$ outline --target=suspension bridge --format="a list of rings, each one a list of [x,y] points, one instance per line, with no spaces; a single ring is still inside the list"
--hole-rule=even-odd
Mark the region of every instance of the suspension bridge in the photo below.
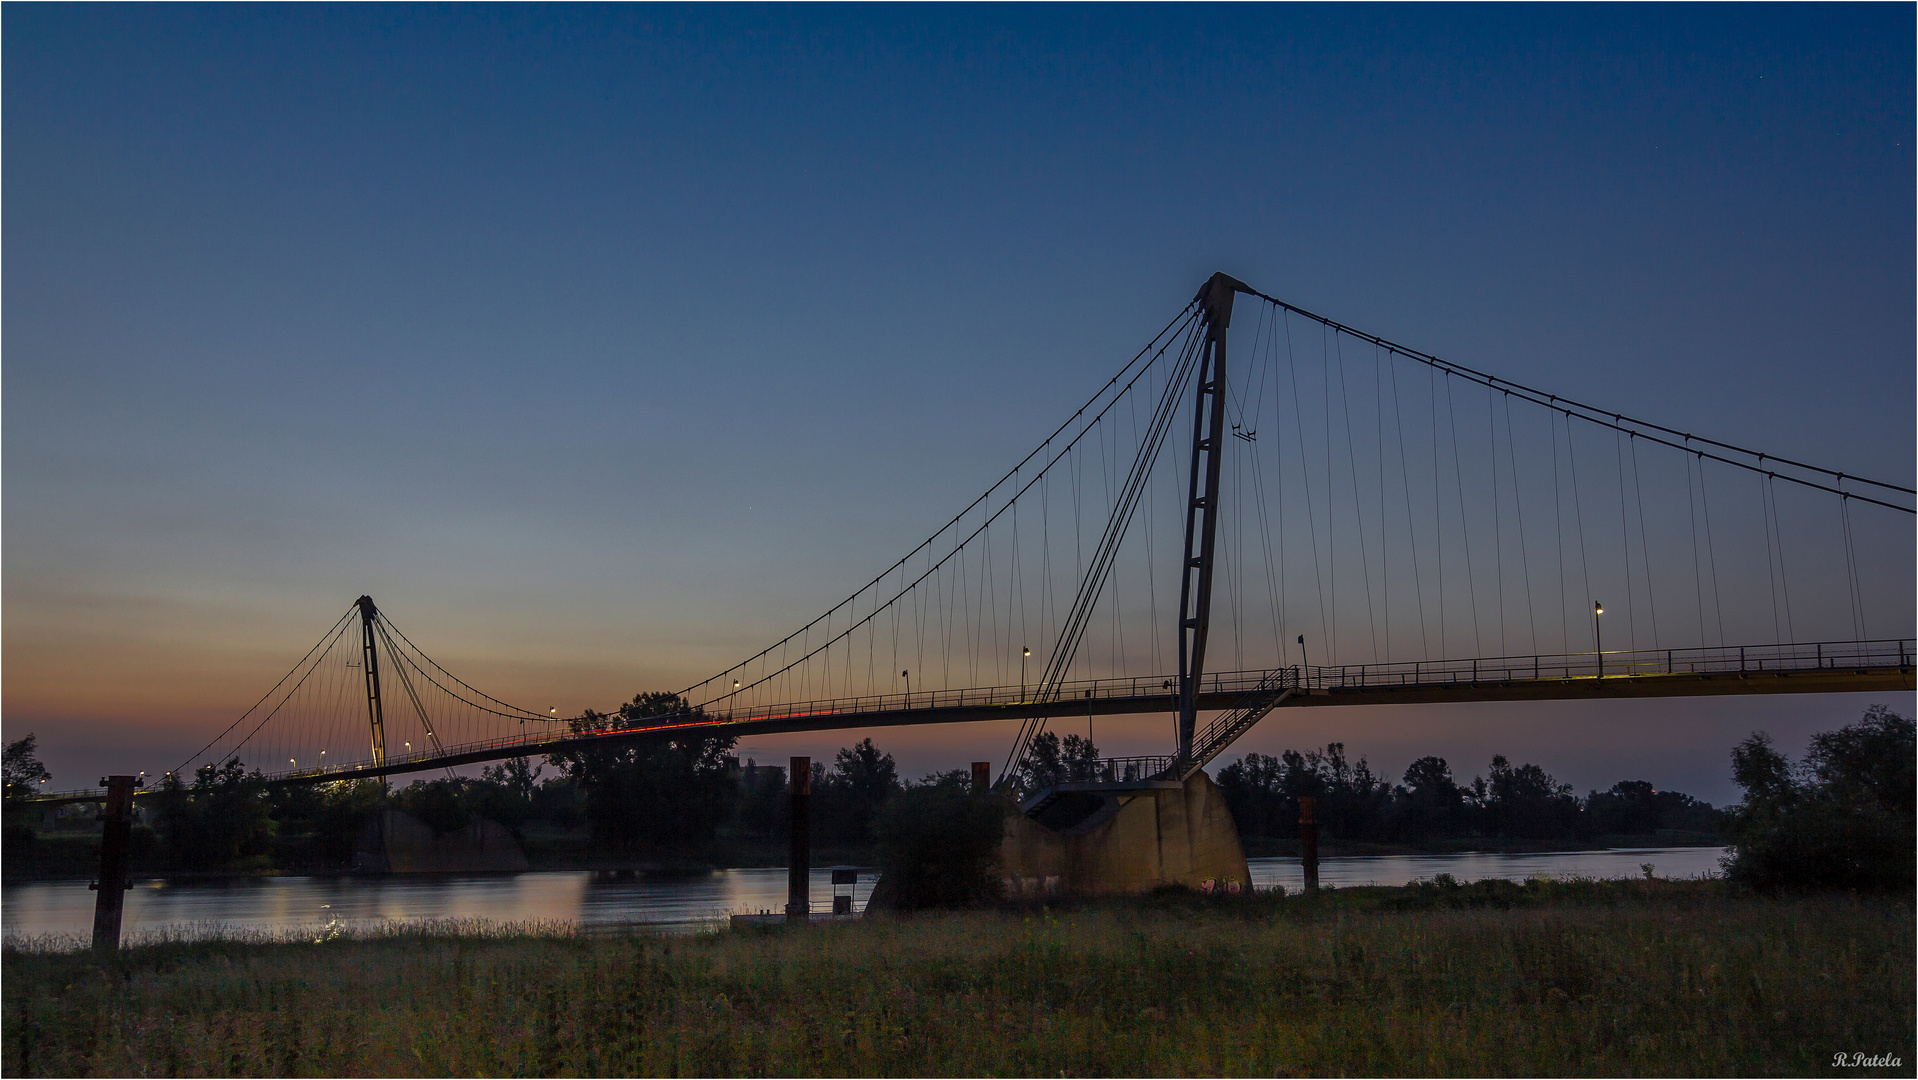
[[[889,567],[781,640],[680,691],[671,712],[644,714],[634,706],[570,717],[509,705],[432,660],[368,597],[359,597],[259,702],[171,771],[240,760],[274,783],[307,784],[435,770],[629,740],[997,721],[1017,722],[1000,783],[1013,779],[1046,724],[1072,717],[1160,713],[1170,720],[1164,755],[1104,759],[1082,771],[1109,781],[1189,778],[1275,709],[1324,706],[1806,692],[1911,692],[1914,489],[1762,452],[1549,393],[1341,324],[1218,274],[1105,384],[985,491]],[[102,791],[43,793],[38,802],[100,800]]]

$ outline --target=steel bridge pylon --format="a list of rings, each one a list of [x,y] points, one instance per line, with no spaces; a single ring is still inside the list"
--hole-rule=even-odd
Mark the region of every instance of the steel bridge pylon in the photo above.
[[[1179,702],[1177,755],[1182,762],[1192,760],[1197,711],[1197,692],[1203,675],[1212,599],[1218,519],[1221,463],[1225,423],[1227,336],[1235,294],[1245,288],[1242,283],[1222,273],[1215,273],[1200,292],[1205,342],[1195,401],[1182,569],[1179,632]]]
[[[1252,290],[1221,271],[1212,275],[1197,295],[1203,334],[1193,409],[1178,621],[1177,745],[1170,763],[1052,784],[1028,798],[1007,831],[1001,854],[1010,891],[1056,888],[1093,894],[1147,891],[1163,885],[1248,887],[1249,872],[1233,819],[1221,795],[1199,768],[1201,748],[1194,745],[1213,598],[1226,415],[1228,334],[1236,293]],[[1262,684],[1209,731],[1207,761],[1276,705],[1297,685],[1295,676],[1290,686]]]

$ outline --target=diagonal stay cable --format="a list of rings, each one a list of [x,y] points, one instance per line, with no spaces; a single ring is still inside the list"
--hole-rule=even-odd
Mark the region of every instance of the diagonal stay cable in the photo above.
[[[376,609],[378,622],[388,628],[415,653],[428,664],[467,691],[509,711],[501,713],[471,701],[467,703],[481,710],[515,718],[525,717],[552,720],[550,716],[515,706],[488,695],[461,680],[442,667],[409,639],[390,619],[384,610]],[[459,697],[420,668],[422,675],[451,696]]]
[[[176,776],[181,774],[187,766],[204,754],[264,704],[318,652],[329,645],[338,637],[344,623],[357,612],[357,604],[350,607],[322,636],[313,648],[304,656],[258,701],[205,745],[186,759],[173,771]],[[243,746],[260,729],[257,725],[238,745]],[[292,689],[297,689],[311,673],[310,669]],[[261,720],[262,724],[278,710],[277,706]]]
[[[1054,701],[1076,653],[1138,500],[1149,482],[1159,452],[1176,413],[1178,401],[1196,363],[1201,337],[1195,332],[1189,336],[1178,362],[1170,375],[1138,451],[1119,502],[1113,507],[1093,567],[1081,578],[1079,590],[1042,677],[1035,702]],[[1030,742],[1046,726],[1044,717],[1027,717],[1002,777],[1010,777]]]
[[[1155,355],[1153,361],[1142,367],[1137,375],[1095,415],[1086,421],[1080,432],[1065,446],[1060,448],[1044,467],[1035,473],[1032,479],[1019,488],[1009,500],[963,539],[945,556],[928,567],[926,571],[907,584],[903,584],[895,594],[883,604],[878,605],[873,611],[821,646],[812,648],[782,667],[728,692],[699,703],[701,707],[723,699],[741,694],[782,675],[815,656],[823,649],[840,639],[846,637],[869,621],[878,617],[879,613],[888,609],[900,599],[923,582],[948,561],[957,556],[967,544],[981,535],[993,522],[1006,513],[1007,507],[1016,507],[1020,498],[1036,484],[1047,477],[1050,469],[1061,461],[1066,451],[1072,448],[1092,430],[1092,423],[1105,415],[1144,374],[1151,369],[1153,363],[1170,347],[1170,340]],[[722,675],[740,670],[743,666],[779,647],[775,644],[749,660],[729,668]],[[700,687],[707,686],[720,679],[716,676],[696,684],[681,693],[682,698]],[[903,578],[903,565],[905,560],[901,559],[885,572],[888,576],[895,570],[900,570]],[[913,555],[927,548],[931,540],[914,549]],[[817,625],[825,618],[823,616],[806,625],[808,629]],[[802,632],[795,632],[783,640],[788,642]],[[874,583],[868,583],[855,596],[861,594]],[[835,612],[851,600],[834,606]],[[1028,461],[1040,451],[1036,450],[1024,460]],[[931,554],[928,550],[927,558],[931,560]],[[1081,414],[1074,414],[1076,419]],[[941,533],[947,531],[942,528]],[[978,500],[973,505],[978,505]]]
[[[400,662],[391,665],[412,704],[426,734],[439,755],[445,756],[446,748],[438,736],[435,725],[422,702],[406,669],[410,666],[417,668],[411,659],[400,652],[394,645],[391,636],[376,622],[376,631],[387,646],[390,656],[397,656]],[[450,766],[445,769],[449,779],[455,776]],[[421,677],[428,677],[422,669]]]
[[[1091,615],[1104,588],[1121,543],[1148,482],[1198,355],[1199,334],[1190,335],[1153,415],[1118,500],[1114,504],[1091,567],[1082,574],[1079,589],[1046,668],[1035,702],[1054,700],[1088,628]],[[1024,721],[1001,778],[1011,777],[1022,760],[1031,741],[1046,726],[1044,717],[1029,717]]]
[[[1026,465],[1041,454],[1091,408],[1148,354],[1153,354],[1153,360],[1147,362],[1141,373],[1149,368],[1171,343],[1159,344],[1179,323],[1195,318],[1199,301],[1195,298],[1181,309],[1143,348],[1044,441],[976,499],[890,567],[830,609],[834,611],[853,603],[864,593],[879,586],[888,575],[903,568],[919,552],[932,546],[939,536],[944,535],[1001,487],[1016,478]],[[824,620],[822,615],[752,656],[729,667],[718,674],[688,687],[679,694],[684,697],[705,686],[722,681],[735,672],[740,672],[749,664],[761,660]],[[1126,390],[1138,380],[1136,375],[1126,385]],[[1030,482],[1019,490],[1030,487]],[[762,679],[752,683],[758,686]],[[1154,345],[1160,346],[1155,354]]]

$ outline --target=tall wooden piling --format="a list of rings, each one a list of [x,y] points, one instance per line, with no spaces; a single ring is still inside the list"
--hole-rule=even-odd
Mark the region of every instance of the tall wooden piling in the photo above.
[[[1318,830],[1315,818],[1315,798],[1303,795],[1298,799],[1300,810],[1300,835],[1304,890],[1315,891],[1319,888]]]
[[[790,809],[788,898],[786,913],[788,923],[804,924],[809,920],[811,762],[808,756],[795,756],[790,759],[789,782]]]
[[[128,872],[133,790],[140,785],[140,778],[132,775],[112,775],[101,779],[106,792],[100,855],[99,878],[92,886],[97,891],[92,946],[95,950],[108,951],[116,950],[120,942],[125,891],[129,884]]]

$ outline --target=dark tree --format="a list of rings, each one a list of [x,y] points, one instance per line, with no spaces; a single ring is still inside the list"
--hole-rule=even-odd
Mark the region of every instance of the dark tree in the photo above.
[[[1579,822],[1579,806],[1570,785],[1560,783],[1538,766],[1530,763],[1514,768],[1503,755],[1495,755],[1489,770],[1488,794],[1482,809],[1489,831],[1505,836],[1526,839],[1560,839],[1575,835]]]
[[[774,841],[787,835],[790,809],[786,795],[787,771],[779,766],[763,765],[750,759],[738,770],[736,781],[738,795],[735,803],[734,828],[739,835],[765,841]]]
[[[1585,833],[1590,836],[1645,836],[1667,830],[1709,834],[1717,831],[1716,814],[1711,805],[1680,792],[1656,789],[1648,781],[1621,781],[1605,792],[1590,792],[1584,803]]]
[[[275,866],[338,870],[350,864],[355,842],[385,803],[382,783],[368,778],[315,785],[288,785],[270,789],[266,798],[274,824]]]
[[[522,798],[530,800],[539,786],[538,781],[544,769],[533,765],[529,758],[521,756],[482,769],[482,777],[486,782],[497,785]]]
[[[997,898],[1001,888],[995,864],[1009,806],[993,793],[973,793],[969,772],[958,770],[927,777],[887,801],[875,822],[883,884],[874,901],[903,910],[957,906]]]
[[[1652,834],[1660,828],[1661,810],[1657,791],[1649,781],[1619,781],[1606,792],[1591,791],[1585,801],[1586,830],[1593,835],[1642,836]]]
[[[821,836],[862,844],[872,840],[871,824],[880,807],[900,789],[895,762],[891,754],[881,753],[869,737],[851,748],[842,748],[837,752],[832,772],[821,775],[815,786],[815,819]]]
[[[1219,772],[1216,782],[1232,813],[1240,833],[1249,836],[1276,837],[1296,834],[1297,810],[1283,789],[1285,763],[1283,759],[1249,752],[1239,761],[1227,766]]]
[[[26,798],[39,791],[44,783],[51,780],[51,774],[37,758],[37,737],[33,732],[5,746],[0,772],[4,780],[4,798],[9,799]]]
[[[263,868],[269,860],[276,828],[263,776],[256,769],[249,774],[236,757],[220,765],[207,764],[196,771],[192,786],[184,785],[177,774],[167,773],[160,786],[156,809],[157,827],[171,865],[190,870]]]
[[[1429,755],[1412,762],[1403,775],[1404,786],[1396,795],[1393,813],[1400,835],[1416,838],[1452,837],[1465,831],[1466,793],[1457,783],[1445,759]]]
[[[407,787],[392,793],[391,800],[393,806],[426,824],[437,837],[463,829],[474,815],[471,803],[475,801],[468,790],[474,783],[467,778],[458,777],[430,780],[417,780]]]
[[[1296,829],[1298,796],[1311,795],[1317,799],[1315,815],[1320,824],[1321,835],[1327,839],[1372,840],[1383,839],[1386,812],[1391,798],[1391,784],[1372,774],[1364,757],[1355,766],[1346,759],[1344,743],[1329,743],[1323,751],[1311,750],[1300,756],[1288,750],[1282,758],[1285,766],[1284,789],[1292,799],[1292,819]]]
[[[467,788],[467,803],[471,812],[501,825],[523,840],[522,827],[539,812],[534,799],[540,790],[539,778],[544,769],[533,766],[527,757],[517,757],[483,769],[481,779]]]
[[[1707,834],[1717,834],[1719,830],[1719,815],[1712,805],[1681,792],[1660,789],[1655,794],[1659,815],[1659,829],[1664,830],[1679,830]]]
[[[1058,737],[1055,733],[1045,730],[1034,737],[1014,778],[1014,787],[1024,794],[1033,794],[1063,781],[1066,775],[1066,771]]]
[[[1817,734],[1811,739],[1805,761],[1811,784],[1819,793],[1848,808],[1882,810],[1909,822],[1914,812],[1914,722],[1881,704],[1870,706],[1859,722],[1836,731]]]
[[[1286,751],[1278,758],[1253,753],[1220,771],[1217,781],[1243,835],[1297,837],[1300,813],[1299,798],[1310,797],[1316,800],[1315,815],[1324,839],[1369,840],[1382,839],[1393,796],[1391,785],[1372,773],[1365,758],[1354,765],[1347,760],[1343,743],[1329,743],[1324,750]]]
[[[1072,780],[1084,781],[1095,779],[1101,751],[1088,737],[1081,737],[1075,734],[1066,734],[1061,741],[1061,759],[1067,775]]]
[[[1914,800],[1914,721],[1875,704],[1858,723],[1813,737],[1802,767],[1795,770],[1764,733],[1755,733],[1732,751],[1733,773],[1746,798],[1727,814],[1727,830],[1734,843],[1734,856],[1727,867],[1730,878],[1761,887],[1824,887],[1912,889],[1915,871]]]
[[[564,751],[548,758],[578,788],[596,842],[605,848],[629,853],[648,850],[685,854],[710,840],[718,826],[730,817],[737,791],[728,754],[736,739],[709,729],[673,733],[648,733]],[[707,715],[671,693],[645,693],[608,715],[590,711],[571,724],[576,733],[613,732],[708,721]]]
[[[1045,731],[1035,736],[1015,778],[1014,788],[1025,794],[1035,793],[1062,782],[1094,779],[1100,752],[1092,740],[1070,733],[1062,739],[1056,733]]]

